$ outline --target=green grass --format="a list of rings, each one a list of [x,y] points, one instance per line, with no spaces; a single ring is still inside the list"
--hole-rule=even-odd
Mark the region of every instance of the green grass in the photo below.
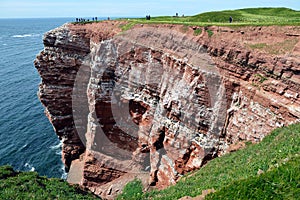
[[[84,191],[77,186],[73,186],[69,185],[66,181],[60,179],[54,178],[49,179],[45,177],[38,176],[36,172],[15,172],[11,166],[0,166],[0,199],[28,200],[37,199],[37,200],[44,199],[44,200],[49,199],[87,199],[85,200],[94,199],[99,199],[95,197],[95,196],[88,192]]]
[[[202,31],[203,30],[199,28],[194,30],[194,35],[197,36],[201,35]]]
[[[255,78],[256,76],[258,78],[260,83],[264,83],[267,79],[268,81],[268,78],[260,74],[255,74]]]
[[[120,28],[123,30],[121,31],[126,31],[132,28],[135,24],[134,22],[132,22],[122,25],[120,25]]]
[[[209,12],[201,14],[191,17],[190,21],[212,22],[221,23],[228,23],[229,19],[229,15],[233,17],[233,23],[242,23],[265,24],[270,25],[268,24],[273,24],[278,25],[300,23],[300,12],[296,11],[286,8],[247,8],[249,9],[231,10],[213,12]]]
[[[143,190],[143,186],[141,180],[136,179],[131,182],[128,183],[124,188],[122,194],[117,197],[118,200],[128,200],[126,199],[134,200],[138,200],[142,199]]]
[[[213,189],[217,192],[207,198],[226,199],[227,193],[231,193],[227,199],[253,199],[252,193],[258,195],[264,194],[263,199],[295,199],[299,193],[300,183],[299,179],[300,151],[300,124],[295,124],[287,127],[277,129],[267,136],[258,144],[253,144],[249,145],[244,149],[234,152],[212,160],[201,169],[191,174],[185,175],[176,185],[160,191],[155,190],[144,194],[140,199],[177,199],[186,196],[190,196],[194,197],[202,194],[202,190]],[[258,175],[259,171],[265,173]]]
[[[208,29],[207,32],[209,37],[212,37],[214,33],[212,33],[214,32]]]
[[[296,11],[291,9],[285,8],[246,8],[248,9],[230,10],[218,11],[202,13],[194,16],[178,17],[169,16],[151,17],[151,20],[141,19],[131,19],[131,23],[146,23],[159,24],[163,23],[172,24],[179,24],[203,26],[209,26],[213,25],[220,26],[257,26],[280,25],[300,25],[300,11]],[[229,18],[231,15],[233,18],[233,23],[229,23]]]
[[[300,160],[299,156],[297,156],[292,158],[288,161],[277,168],[275,168],[259,176],[252,177],[244,180],[236,181],[216,192],[206,197],[206,199],[210,200],[229,199],[227,200],[242,199],[284,199],[295,200],[299,199],[300,195]]]

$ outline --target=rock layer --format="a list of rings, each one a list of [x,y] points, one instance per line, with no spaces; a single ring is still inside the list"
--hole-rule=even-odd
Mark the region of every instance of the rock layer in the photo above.
[[[239,147],[238,143],[246,141],[258,142],[274,128],[299,121],[300,111],[299,88],[300,84],[299,74],[300,70],[297,44],[299,37],[291,32],[296,30],[292,27],[277,28],[273,27],[268,29],[276,29],[276,34],[271,35],[264,28],[258,31],[257,39],[263,35],[265,39],[280,38],[282,33],[287,40],[296,41],[295,46],[289,53],[274,55],[254,49],[250,44],[255,43],[251,38],[255,31],[251,27],[240,30],[232,30],[227,28],[209,27],[214,34],[211,38],[204,27],[190,27],[186,31],[185,27],[172,25],[138,25],[124,33],[118,28],[125,22],[116,22],[112,21],[89,25],[66,25],[45,34],[44,41],[45,48],[37,57],[35,64],[42,78],[39,93],[39,97],[57,134],[63,141],[63,159],[67,169],[72,168],[72,160],[79,159],[75,162],[83,164],[80,183],[105,198],[112,198],[121,191],[124,184],[138,176],[147,185],[163,188],[174,183],[185,173],[199,168],[209,160]],[[198,36],[192,35],[195,29],[202,29],[202,34]]]

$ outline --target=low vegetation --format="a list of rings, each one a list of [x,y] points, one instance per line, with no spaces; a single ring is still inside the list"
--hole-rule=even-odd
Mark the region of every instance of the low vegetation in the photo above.
[[[290,158],[292,159],[288,160],[287,158],[286,162],[283,162],[281,166],[274,168],[259,176],[252,177],[244,180],[236,181],[218,191],[210,195],[205,199],[211,200],[228,199],[232,200],[237,199],[287,199],[291,200],[293,199],[297,200],[300,196],[300,161],[299,156]]]
[[[249,24],[254,25],[252,24],[263,25],[275,25],[300,24],[300,11],[295,11],[291,9],[285,8],[246,8],[248,9],[230,10],[204,13],[190,17],[189,21],[198,21],[212,23],[229,23],[229,16],[232,16],[233,20],[233,24]]]
[[[293,10],[288,8],[245,8],[247,9],[229,10],[219,11],[207,12],[192,16],[169,16],[151,17],[151,20],[147,20],[146,18],[136,18],[126,19],[129,25],[122,27],[122,31],[128,30],[136,24],[181,24],[189,26],[233,26],[254,26],[287,25],[291,25],[300,26],[300,11]],[[102,22],[98,20],[85,20],[72,23],[75,24],[84,24]],[[233,20],[231,24],[229,21],[230,15]],[[118,20],[124,20],[123,18]]]
[[[277,129],[263,139],[263,141],[257,144],[247,144],[247,148],[222,156],[211,161],[201,169],[195,172],[182,177],[180,181],[175,185],[160,191],[155,190],[138,196],[134,195],[135,199],[177,199],[186,196],[190,196],[194,197],[202,194],[202,191],[211,189],[217,191],[207,196],[206,199],[297,199],[300,195],[300,141],[300,124],[295,124],[287,127]],[[127,188],[126,192],[130,193]]]
[[[269,54],[278,55],[292,52],[293,50],[293,49],[298,42],[298,39],[289,39],[282,42],[278,42],[273,44],[260,43],[254,44],[250,44],[247,46],[251,49],[256,49],[262,51],[263,51]]]
[[[202,29],[199,28],[194,30],[194,35],[197,36],[202,34]]]
[[[122,31],[126,31],[132,28],[135,24],[134,22],[132,22],[122,25],[121,24],[119,28],[123,29],[122,30]]]
[[[72,186],[65,181],[60,179],[54,178],[48,178],[39,176],[36,172],[15,172],[11,166],[0,166],[0,199],[9,199],[30,200],[35,199],[39,200],[44,199],[82,199],[86,200],[93,199],[99,199],[89,192],[83,190],[76,185]]]
[[[212,37],[214,33],[212,33],[214,32],[208,29],[207,32],[209,37]]]
[[[119,200],[125,200],[129,199],[133,200],[137,199],[141,199],[143,194],[143,186],[141,181],[137,179],[134,180],[126,185],[123,190],[123,193],[116,198]]]
[[[268,78],[260,74],[255,74],[256,79],[257,78],[260,83],[264,83],[267,79],[268,81]]]
[[[151,20],[141,19],[133,19],[130,21],[134,21],[137,23],[163,23],[182,24],[191,25],[208,26],[212,25],[221,26],[245,26],[250,25],[254,26],[271,25],[300,25],[300,11],[296,11],[291,9],[285,8],[246,8],[248,9],[230,10],[220,11],[208,12],[200,14],[193,16],[177,17],[173,16],[151,17]],[[233,19],[233,23],[229,23],[229,19],[230,15]]]

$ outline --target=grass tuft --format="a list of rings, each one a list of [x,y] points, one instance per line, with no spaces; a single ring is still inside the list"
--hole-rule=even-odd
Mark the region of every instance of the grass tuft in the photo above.
[[[202,29],[200,28],[194,30],[194,35],[197,36],[201,35],[202,33]]]
[[[263,83],[267,80],[268,80],[268,78],[260,74],[255,74],[255,77],[257,77],[259,82],[262,84]]]
[[[212,37],[214,33],[212,33],[214,32],[208,29],[207,32],[209,37]]]

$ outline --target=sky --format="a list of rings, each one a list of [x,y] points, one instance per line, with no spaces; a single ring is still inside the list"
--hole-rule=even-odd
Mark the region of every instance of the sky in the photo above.
[[[150,0],[146,1],[130,0],[79,0],[4,0],[0,0],[0,18],[36,18],[59,17],[91,17],[95,16],[102,17],[141,17],[146,15],[157,16],[166,16],[175,15],[175,13],[187,15],[195,15],[203,12],[243,8],[256,7],[285,7],[300,11],[300,0]]]

